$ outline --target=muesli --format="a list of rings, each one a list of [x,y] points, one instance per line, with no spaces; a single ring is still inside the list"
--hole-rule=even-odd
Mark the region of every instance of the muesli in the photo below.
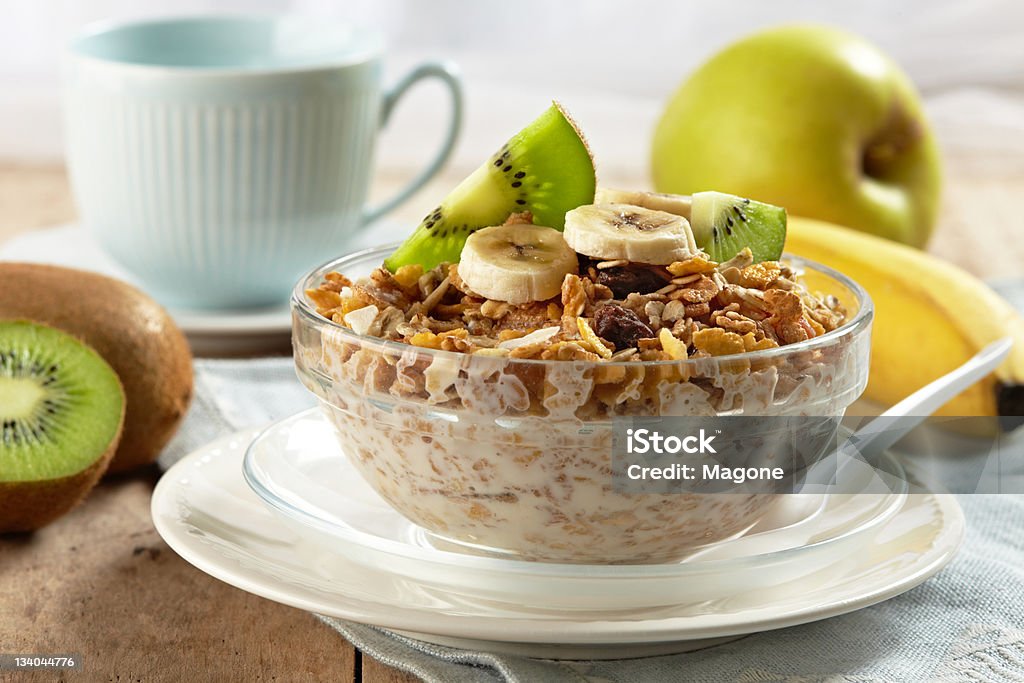
[[[564,562],[659,562],[676,560],[695,547],[743,532],[768,511],[773,493],[624,493],[613,482],[612,421],[619,417],[752,415],[839,416],[865,388],[870,320],[859,306],[865,302],[832,275],[813,268],[814,282],[781,256],[785,237],[784,209],[712,191],[688,197],[595,188],[592,162],[575,128],[556,107],[513,139],[449,195],[398,250],[351,257],[333,271],[318,271],[299,298],[294,341],[299,378],[319,397],[342,446],[366,480],[398,511],[439,538],[474,552],[508,553],[523,559]]]
[[[569,562],[656,562],[678,558],[686,549],[738,533],[754,522],[774,497],[770,495],[623,495],[612,490],[610,418],[625,415],[839,415],[863,388],[867,339],[848,337],[798,353],[771,353],[836,331],[850,316],[835,296],[814,294],[802,282],[801,273],[784,261],[755,262],[747,249],[719,264],[700,252],[664,265],[572,254],[574,271],[564,274],[554,296],[515,304],[482,295],[461,276],[461,263],[442,263],[426,271],[418,265],[374,269],[369,276],[353,280],[334,271],[306,295],[326,324],[314,342],[296,341],[299,365],[332,382],[306,381],[321,396],[345,448],[369,482],[401,513],[446,540],[514,553],[520,558]],[[504,227],[533,226],[519,215]]]
[[[425,272],[420,264],[403,265],[393,273],[383,266],[354,282],[341,273],[329,273],[319,287],[306,293],[320,315],[359,334],[421,347],[490,358],[578,361],[612,365],[593,369],[595,383],[602,387],[585,417],[624,412],[643,380],[638,363],[708,358],[770,349],[805,341],[834,330],[846,320],[846,311],[835,295],[815,295],[800,283],[799,273],[783,261],[754,262],[749,248],[720,264],[701,252],[664,265],[595,258],[572,252],[572,272],[563,273],[556,294],[546,299],[513,303],[483,296],[462,278],[459,263],[442,263]],[[391,385],[374,387],[403,397],[419,392],[422,399],[443,404],[457,397],[421,386],[396,371]],[[788,362],[773,398],[781,399],[797,385],[809,366],[821,362],[820,354],[809,353],[798,362]],[[652,372],[656,375],[678,374],[677,381],[691,380],[708,391],[708,402],[717,411],[728,410],[723,389],[667,366]],[[529,246],[536,230],[528,214],[517,214],[501,228]],[[533,413],[543,413],[544,388],[528,382]]]

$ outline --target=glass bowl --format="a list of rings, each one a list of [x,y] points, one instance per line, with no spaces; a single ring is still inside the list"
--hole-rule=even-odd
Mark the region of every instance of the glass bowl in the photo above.
[[[264,504],[308,545],[299,551],[309,555],[309,569],[330,576],[333,564],[326,556],[338,556],[370,568],[382,576],[395,576],[466,599],[556,611],[594,612],[641,609],[725,599],[750,591],[785,592],[785,584],[801,591],[812,574],[818,582],[828,571],[846,572],[849,558],[860,551],[903,507],[908,492],[904,475],[891,454],[882,454],[876,468],[859,459],[843,460],[845,467],[828,494],[805,493],[780,496],[768,514],[743,537],[711,545],[679,562],[656,564],[563,564],[471,555],[437,546],[427,533],[404,518],[370,488],[335,442],[333,428],[319,409],[313,408],[271,425],[248,445],[242,470],[248,484]],[[822,462],[826,475],[832,465]]]
[[[837,296],[849,312],[849,321],[836,330],[797,344],[736,355],[673,361],[607,363],[499,358],[428,349],[361,335],[318,314],[305,294],[334,270],[354,279],[369,274],[395,249],[393,245],[362,251],[324,264],[299,281],[292,298],[294,354],[299,379],[320,401],[341,446],[365,481],[398,512],[441,540],[475,552],[527,560],[566,563],[654,563],[675,561],[699,548],[743,533],[768,513],[777,494],[763,491],[640,493],[624,491],[612,484],[613,420],[622,417],[698,416],[817,417],[840,418],[867,383],[872,305],[866,292],[849,278],[818,264],[788,255],[784,259],[802,271],[809,290]],[[809,466],[829,450],[828,438],[804,457]]]

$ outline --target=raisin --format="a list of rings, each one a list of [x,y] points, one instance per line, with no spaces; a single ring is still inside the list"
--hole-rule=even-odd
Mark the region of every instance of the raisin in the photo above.
[[[617,299],[623,299],[631,293],[645,294],[653,292],[665,286],[666,279],[651,269],[640,267],[631,267],[627,266],[603,269],[598,271],[597,282],[610,288]]]
[[[646,324],[632,311],[616,304],[607,304],[596,310],[594,317],[595,325],[594,329],[597,335],[613,343],[618,350],[636,346],[639,339],[644,338],[650,338],[655,336],[653,330]]]

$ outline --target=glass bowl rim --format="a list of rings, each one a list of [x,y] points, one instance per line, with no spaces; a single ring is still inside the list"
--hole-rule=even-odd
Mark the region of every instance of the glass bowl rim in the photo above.
[[[855,335],[867,328],[874,316],[874,304],[868,292],[854,280],[834,269],[806,258],[786,252],[779,259],[823,274],[840,283],[856,297],[859,307],[854,317],[835,329],[807,340],[773,348],[705,358],[691,358],[676,360],[642,361],[557,360],[506,358],[500,359],[513,363],[584,367],[606,367],[611,366],[644,367],[700,365],[705,368],[707,363],[727,363],[746,359],[751,361],[769,359],[817,349],[843,337]],[[359,250],[327,261],[302,276],[294,287],[290,306],[312,326],[325,326],[336,331],[343,338],[347,337],[362,348],[377,347],[380,351],[391,350],[402,354],[412,349],[419,353],[451,359],[472,358],[472,354],[413,346],[409,344],[356,333],[351,329],[320,315],[310,304],[305,294],[314,280],[339,269],[339,265],[366,260],[372,256],[379,256],[381,265],[385,257],[399,247],[401,243],[397,242]],[[487,357],[488,361],[494,362],[495,357]]]

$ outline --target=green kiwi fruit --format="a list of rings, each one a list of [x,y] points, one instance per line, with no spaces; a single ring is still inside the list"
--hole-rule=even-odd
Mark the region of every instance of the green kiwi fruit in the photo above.
[[[513,213],[531,211],[535,223],[560,230],[564,227],[565,212],[593,202],[596,185],[596,176],[592,156],[582,135],[575,124],[558,103],[554,103],[547,111],[512,138],[492,157],[458,185],[422,222],[410,237],[384,263],[392,271],[405,264],[420,264],[429,269],[442,262],[457,261],[468,235],[481,228],[502,224]]]
[[[117,451],[107,471],[114,474],[153,462],[176,431],[189,406],[193,389],[192,356],[185,336],[163,308],[147,295],[123,282],[97,274],[63,267],[20,263],[0,263],[0,319],[27,319],[53,326],[81,339],[95,350],[114,368],[124,387],[127,403],[124,433]]]
[[[714,260],[721,262],[730,259],[746,247],[750,248],[755,262],[777,260],[782,254],[785,242],[787,216],[784,208],[719,192],[708,191],[693,194],[690,222],[698,246]]]
[[[94,350],[64,332],[28,321],[0,321],[0,532],[29,531],[39,528],[68,511],[89,491],[106,469],[121,435],[126,403],[124,391],[116,373]]]

